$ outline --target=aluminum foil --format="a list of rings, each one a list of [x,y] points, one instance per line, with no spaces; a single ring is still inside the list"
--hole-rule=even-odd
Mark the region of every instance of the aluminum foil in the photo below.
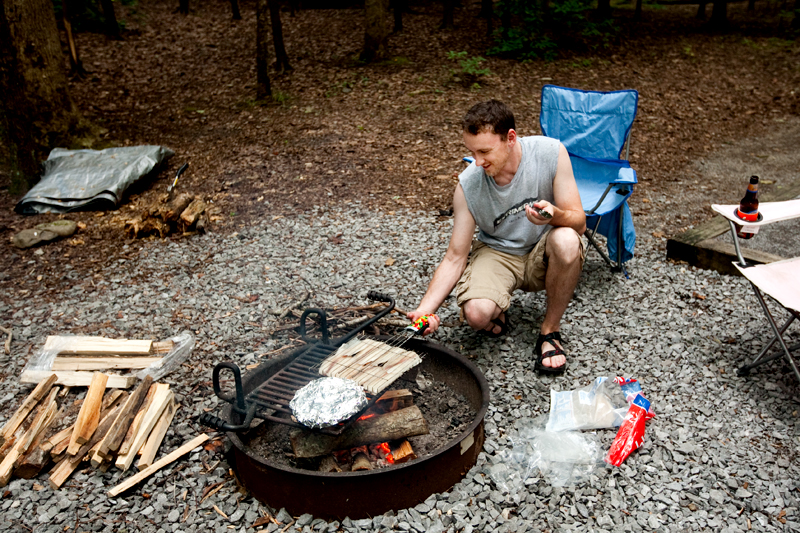
[[[298,422],[310,428],[323,428],[335,425],[351,417],[363,409],[368,404],[368,400],[362,387],[356,381],[334,377],[324,377],[311,382],[297,391],[290,404],[293,413]]]

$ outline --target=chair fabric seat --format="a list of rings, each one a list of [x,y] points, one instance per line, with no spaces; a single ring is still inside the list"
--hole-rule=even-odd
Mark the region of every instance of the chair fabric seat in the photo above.
[[[800,257],[744,268],[736,262],[733,263],[740,272],[746,278],[763,292],[777,301],[785,308],[800,312]]]

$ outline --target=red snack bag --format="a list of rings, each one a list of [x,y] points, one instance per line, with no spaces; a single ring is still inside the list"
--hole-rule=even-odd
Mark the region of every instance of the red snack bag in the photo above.
[[[648,411],[650,407],[650,402],[639,393],[631,404],[623,422],[604,460],[608,463],[615,466],[620,466],[629,455],[642,444],[644,436],[645,423],[648,418]]]

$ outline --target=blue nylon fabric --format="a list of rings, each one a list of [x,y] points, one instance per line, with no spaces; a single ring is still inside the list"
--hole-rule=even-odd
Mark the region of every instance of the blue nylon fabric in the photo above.
[[[633,184],[637,183],[636,173],[627,161],[619,159],[623,147],[636,115],[638,100],[638,92],[631,90],[606,92],[588,91],[545,85],[542,89],[540,123],[543,134],[560,140],[568,150],[581,197],[583,207],[587,214],[587,227],[593,228],[599,216],[603,216],[596,231],[606,237],[609,257],[616,261],[618,246],[618,226],[621,215],[623,246],[622,263],[630,260],[633,256],[635,245],[635,231],[627,199],[632,193]],[[610,183],[614,184],[599,207],[589,214]]]

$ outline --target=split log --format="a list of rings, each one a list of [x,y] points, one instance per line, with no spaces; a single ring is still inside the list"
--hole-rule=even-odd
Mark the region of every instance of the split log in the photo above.
[[[139,409],[152,383],[152,377],[148,375],[142,381],[134,391],[128,398],[98,450],[101,455],[106,456],[118,450],[136,413]]]
[[[57,356],[53,362],[50,370],[57,371],[101,371],[119,369],[143,369],[161,362],[164,358],[150,356],[140,357],[136,356],[126,357],[69,357]]]
[[[208,435],[203,433],[180,447],[158,461],[149,467],[134,475],[110,490],[108,493],[108,497],[112,498],[125,491],[131,488],[163,467],[173,462],[185,454],[190,452],[208,440]]]
[[[141,457],[137,464],[137,469],[142,470],[152,465],[157,451],[161,444],[172,421],[177,410],[177,405],[173,393],[167,406],[152,431],[141,451]]]
[[[57,350],[57,354],[82,355],[97,355],[146,356],[151,354],[153,340],[145,340],[114,339],[94,336],[48,336],[45,343],[44,350],[49,351]]]
[[[40,405],[36,415],[29,428],[21,438],[17,439],[15,444],[5,457],[0,464],[0,487],[6,486],[10,480],[12,474],[18,463],[18,460],[24,455],[28,448],[39,435],[54,419],[57,408],[53,399],[56,394],[52,394],[48,398],[48,402]]]
[[[156,355],[163,355],[169,353],[173,349],[174,345],[174,341],[170,340],[164,341],[154,341],[152,345],[152,353]]]
[[[336,460],[333,455],[327,455],[321,459],[318,471],[325,473],[337,472],[341,472],[342,470],[338,465]]]
[[[405,439],[395,446],[391,446],[391,453],[394,464],[400,464],[417,458],[417,457],[410,443],[407,439]]]
[[[13,435],[28,415],[39,402],[43,398],[49,393],[52,387],[56,382],[57,376],[51,373],[47,373],[50,374],[37,382],[38,384],[0,431],[0,445],[8,438]]]
[[[330,453],[335,450],[379,442],[385,442],[428,433],[428,425],[417,405],[386,414],[374,416],[370,418],[356,421],[339,436],[333,436],[302,430],[294,433],[290,438],[295,456],[299,458],[305,458],[316,457]]]
[[[351,471],[371,470],[373,468],[371,463],[367,455],[360,452],[354,455]]]
[[[160,219],[149,216],[140,217],[142,216],[126,221],[124,230],[127,237],[131,238],[135,238],[158,234],[160,238],[167,236],[171,230],[170,226]]]
[[[198,219],[201,214],[205,212],[206,208],[206,204],[200,197],[196,197],[180,215],[180,220],[184,228],[188,229],[192,227]]]
[[[150,406],[155,395],[158,390],[165,390],[170,387],[166,384],[153,383],[150,387],[145,398],[133,419],[128,429],[121,445],[118,451],[119,455],[127,454],[130,449],[133,440],[138,430],[142,420]]]
[[[386,413],[409,407],[413,404],[413,394],[407,389],[397,389],[385,392],[376,402],[370,410],[370,412]]]
[[[71,455],[76,454],[82,445],[90,440],[99,423],[102,402],[108,377],[107,375],[100,372],[95,372],[75,423],[67,453]]]
[[[31,446],[26,454],[21,458],[13,475],[25,479],[30,479],[37,476],[48,464],[51,460],[50,453],[56,442],[59,442],[65,438],[69,439],[72,432],[72,422],[77,416],[83,400],[77,400],[69,405],[63,405],[57,413],[53,422]]]
[[[192,195],[188,193],[181,193],[170,202],[166,208],[160,210],[159,215],[162,220],[167,223],[173,223],[178,221],[182,214],[193,201],[194,199]]]
[[[129,449],[126,454],[120,454],[117,458],[115,465],[124,471],[128,470],[137,456],[137,452],[144,444],[161,415],[174,394],[173,392],[168,390],[158,390],[155,395],[150,406],[145,414]]]
[[[65,386],[78,386],[87,387],[91,384],[92,376],[91,372],[65,371],[52,372],[48,371],[39,371],[25,370],[20,377],[20,383],[39,383],[45,379],[51,374],[56,374],[56,379],[54,383]],[[127,389],[135,383],[136,379],[134,376],[128,376],[108,375],[107,388]]]
[[[90,449],[103,439],[118,417],[119,413],[124,410],[125,406],[119,406],[107,413],[101,420],[90,441],[82,445],[77,454],[65,456],[51,472],[49,479],[49,483],[53,489],[58,489],[75,470],[84,459]]]

